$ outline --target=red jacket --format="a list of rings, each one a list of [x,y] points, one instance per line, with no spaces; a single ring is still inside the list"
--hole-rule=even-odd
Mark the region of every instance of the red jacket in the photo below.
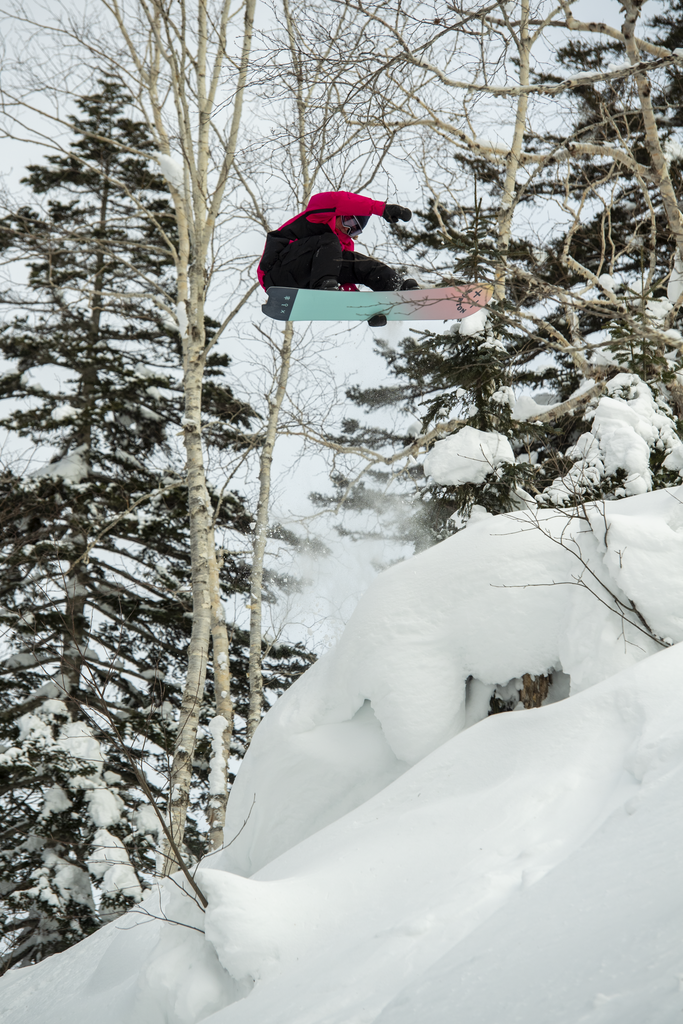
[[[354,251],[354,239],[336,229],[336,217],[350,215],[368,216],[374,214],[380,216],[384,213],[385,201],[376,201],[354,193],[340,191],[319,193],[312,196],[305,210],[289,220],[275,231],[269,232],[261,261],[269,250],[275,251],[275,245],[290,244],[297,239],[294,235],[290,236],[286,229],[300,219],[313,224],[327,225],[335,234],[339,240],[343,250]],[[260,283],[264,287],[264,271],[259,264],[258,275]],[[355,290],[355,286],[345,286],[351,288]]]

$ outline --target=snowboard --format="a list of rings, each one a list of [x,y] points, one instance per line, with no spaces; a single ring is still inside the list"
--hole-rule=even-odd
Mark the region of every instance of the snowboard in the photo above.
[[[472,283],[452,287],[383,292],[361,291],[339,291],[273,287],[267,290],[268,299],[261,310],[271,318],[281,321],[363,321],[381,313],[390,321],[464,319],[488,304],[493,294],[493,284]]]

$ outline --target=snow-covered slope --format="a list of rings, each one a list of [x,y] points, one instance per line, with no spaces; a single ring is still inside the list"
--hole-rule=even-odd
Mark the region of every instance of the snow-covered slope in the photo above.
[[[219,861],[222,868],[248,876],[298,841],[352,809],[468,725],[486,717],[492,690],[523,674],[561,670],[570,676],[574,694],[661,649],[644,631],[640,616],[662,637],[683,641],[683,487],[588,508],[589,522],[563,510],[482,517],[465,531],[380,575],[361,600],[337,646],[322,658],[276,705],[259,728],[231,796],[225,836],[238,838]],[[614,595],[621,600],[624,616],[615,613]]]
[[[359,607],[340,645],[289,692],[261,726],[233,796],[233,831],[253,809],[237,842],[200,869],[198,878],[210,901],[205,916],[173,885],[162,896],[163,913],[178,925],[129,916],[45,964],[12,973],[0,981],[0,1021],[7,1024],[193,1024],[201,1019],[220,1024],[450,1024],[457,1019],[472,1024],[635,1024],[680,1021],[682,1012],[683,887],[680,883],[683,845],[683,643],[665,650],[642,632],[645,621],[656,634],[683,640],[683,508],[679,489],[628,499],[590,513],[595,527],[550,515],[539,524],[516,517],[491,518],[381,576]],[[570,673],[576,696],[539,709],[484,718],[484,697],[516,675],[554,668]],[[620,599],[633,627],[607,607],[613,597]],[[161,917],[159,900],[147,901],[148,912]],[[578,543],[585,566],[570,551]]]

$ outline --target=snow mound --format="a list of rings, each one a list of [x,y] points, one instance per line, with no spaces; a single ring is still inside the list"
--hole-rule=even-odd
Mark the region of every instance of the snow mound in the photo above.
[[[479,333],[483,333],[486,327],[488,317],[486,309],[482,308],[462,319],[459,324],[458,331],[459,335],[465,337],[473,336]]]
[[[158,152],[156,156],[162,173],[167,182],[178,192],[181,197],[185,195],[184,172],[183,165],[178,161],[169,155]]]
[[[68,404],[64,404],[53,408],[51,412],[51,418],[56,421],[59,422],[75,418],[79,415],[79,410],[76,408]]]
[[[225,874],[222,892],[210,894],[228,941],[215,934],[217,954],[225,966],[243,969],[251,953],[250,973],[260,978],[249,997],[213,1017],[226,1024],[272,1024],[387,1020],[394,1024],[523,1021],[576,1021],[593,1002],[596,1022],[651,1021],[658,999],[680,1014],[683,1000],[676,983],[683,891],[677,883],[683,827],[675,810],[683,774],[683,725],[671,721],[683,707],[680,679],[683,651],[675,648],[574,699],[528,714],[496,716],[455,738],[367,804],[272,863],[246,883],[252,893],[245,899],[245,881]],[[529,950],[543,944],[545,934],[554,940],[544,956],[552,981],[527,971]],[[259,948],[239,949],[236,939],[258,920]],[[673,862],[646,826],[663,824]],[[520,998],[527,1014],[510,1015],[510,995]],[[518,942],[516,927],[521,917],[528,944]],[[563,953],[567,926],[573,959]],[[382,1012],[389,992],[395,1001]],[[243,899],[234,899],[237,882]],[[485,983],[495,971],[496,985]],[[499,988],[500,969],[507,987]]]
[[[487,432],[466,425],[456,433],[436,442],[423,461],[424,472],[437,483],[457,486],[467,483],[480,484],[503,463],[515,463],[514,454],[507,438],[495,431]]]
[[[667,297],[673,303],[677,302],[683,292],[683,262],[677,253],[674,260],[674,265],[667,288]]]
[[[492,691],[527,673],[536,675],[555,670],[569,674],[573,694],[587,688],[662,648],[645,630],[639,615],[659,637],[683,641],[683,487],[587,507],[588,521],[571,510],[527,511],[483,518],[455,536],[382,573],[364,595],[338,643],[281,698],[259,726],[230,797],[225,839],[234,841],[222,857],[221,867],[248,876],[278,855],[359,804],[468,725],[485,716]]]
[[[617,280],[611,275],[607,273],[604,273],[598,277],[598,284],[606,291],[615,292],[618,286]]]
[[[71,452],[59,459],[29,473],[29,478],[38,479],[44,477],[55,479],[60,479],[67,483],[78,484],[88,477],[88,464],[84,455],[87,449],[87,445],[80,445]]]
[[[275,705],[259,728],[230,798],[226,848],[206,860],[196,875],[210,902],[205,913],[171,883],[131,913],[64,954],[0,980],[0,1022],[11,1024],[185,1024],[379,1024],[450,1023],[628,1024],[679,1019],[683,1006],[679,982],[683,891],[679,884],[683,829],[679,811],[683,766],[683,487],[586,507],[586,515],[558,510],[492,517],[380,575],[359,605],[340,642]],[[572,697],[532,711],[486,717],[490,693],[519,676],[554,671],[570,674]],[[115,850],[106,858],[101,868],[116,867]]]
[[[357,810],[318,832],[247,880],[216,869],[217,856],[197,876],[209,899],[204,936],[197,932],[199,911],[175,889],[163,907],[168,917],[192,927],[152,924],[135,927],[133,916],[37,967],[12,972],[3,979],[1,1019],[16,1024],[121,1024],[292,1024],[347,1024],[351,1021],[384,1024],[523,1021],[527,1024],[638,1024],[679,1019],[683,1004],[679,983],[683,890],[679,884],[683,826],[678,810],[683,779],[683,645],[651,657],[577,697],[530,712],[493,716],[450,740]]]

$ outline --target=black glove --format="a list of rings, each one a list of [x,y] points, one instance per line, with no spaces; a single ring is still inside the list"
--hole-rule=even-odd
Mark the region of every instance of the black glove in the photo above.
[[[412,212],[408,209],[395,204],[386,204],[382,217],[391,224],[396,224],[399,220],[406,221],[410,221],[412,217]]]

